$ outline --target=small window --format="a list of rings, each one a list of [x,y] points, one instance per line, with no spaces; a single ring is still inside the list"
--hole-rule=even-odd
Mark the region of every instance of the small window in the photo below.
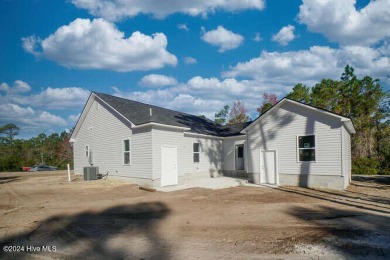
[[[244,156],[244,147],[242,146],[237,146],[237,158],[243,158]]]
[[[89,147],[87,144],[85,147],[85,156],[88,157],[89,155]]]
[[[298,150],[299,161],[314,161],[316,160],[315,153],[315,137],[314,135],[311,135],[307,136],[299,136],[298,139]]]
[[[123,140],[123,163],[126,165],[130,165],[130,139],[127,139]]]
[[[200,144],[198,143],[193,143],[193,162],[195,163],[199,163],[200,161]]]

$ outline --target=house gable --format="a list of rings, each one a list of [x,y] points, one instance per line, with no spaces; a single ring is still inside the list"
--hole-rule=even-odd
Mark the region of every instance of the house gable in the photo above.
[[[343,125],[345,125],[346,128],[350,134],[352,134],[356,133],[355,129],[352,123],[351,119],[334,113],[326,110],[315,107],[287,98],[284,98],[281,100],[267,111],[261,115],[250,124],[241,131],[241,133],[245,133],[255,125],[260,122],[266,118],[270,115],[276,112],[279,108],[285,104],[292,104],[296,106],[300,107],[305,110],[308,110],[315,111],[325,117],[330,117],[335,119],[341,121]]]

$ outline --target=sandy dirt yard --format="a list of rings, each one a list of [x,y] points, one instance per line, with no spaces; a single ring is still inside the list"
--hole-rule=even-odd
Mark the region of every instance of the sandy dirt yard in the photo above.
[[[68,184],[66,172],[52,172],[24,173],[0,173],[0,229],[1,259],[191,259],[343,259],[358,258],[390,259],[390,177],[377,178],[360,178],[352,183],[348,192],[340,192],[289,187],[272,188],[259,186],[245,186],[216,190],[198,188],[172,192],[149,192],[141,190],[136,186],[113,179],[84,182],[80,176],[72,176],[73,181]]]

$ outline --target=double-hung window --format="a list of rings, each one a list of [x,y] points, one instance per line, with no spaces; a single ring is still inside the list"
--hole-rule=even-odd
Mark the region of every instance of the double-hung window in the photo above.
[[[193,162],[195,163],[199,163],[200,161],[200,144],[198,143],[193,143]]]
[[[126,165],[130,165],[131,163],[131,154],[130,150],[131,146],[131,142],[130,139],[124,139],[123,142],[123,164]]]
[[[308,135],[306,136],[298,136],[298,157],[299,161],[316,161],[315,150],[315,135]]]

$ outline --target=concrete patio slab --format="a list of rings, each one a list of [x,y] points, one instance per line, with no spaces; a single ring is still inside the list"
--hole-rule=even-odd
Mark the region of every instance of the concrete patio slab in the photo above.
[[[215,178],[205,177],[203,178],[194,178],[185,180],[184,182],[174,186],[168,186],[159,188],[155,188],[159,191],[167,192],[187,189],[194,188],[204,188],[216,190],[221,189],[243,185],[244,185],[248,182],[245,180],[228,177],[217,177]]]

